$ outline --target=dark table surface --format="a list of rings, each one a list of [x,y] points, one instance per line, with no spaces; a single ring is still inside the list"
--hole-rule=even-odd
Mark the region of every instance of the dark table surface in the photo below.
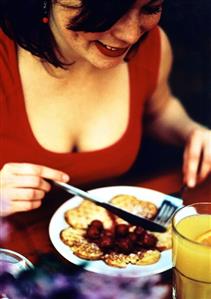
[[[46,203],[40,208],[33,211],[14,214],[6,218],[10,225],[10,230],[6,239],[2,242],[1,247],[16,251],[28,258],[35,265],[40,255],[45,254],[51,254],[62,260],[62,262],[66,263],[60,255],[54,248],[50,240],[48,230],[49,223],[52,216],[56,210],[62,203],[66,199],[68,199],[69,195],[63,195],[55,192],[52,198],[47,199]],[[160,173],[145,177],[129,177],[122,179],[109,182],[109,185],[123,185],[138,186],[155,190],[166,193],[170,193],[180,189],[182,182],[180,169],[171,169],[173,170],[160,171]],[[193,189],[187,191],[184,195],[184,201],[185,205],[195,202],[211,201],[211,177]],[[171,287],[171,269],[162,274],[163,280],[166,283]],[[171,298],[170,294],[167,298]]]

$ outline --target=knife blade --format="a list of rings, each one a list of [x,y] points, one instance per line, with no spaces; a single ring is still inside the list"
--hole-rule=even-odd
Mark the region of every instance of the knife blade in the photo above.
[[[92,194],[89,193],[83,190],[69,184],[61,182],[54,182],[55,185],[61,188],[71,194],[74,195],[84,198],[93,202],[97,205],[102,207],[106,209],[116,215],[125,220],[129,223],[134,225],[141,226],[145,229],[147,230],[159,232],[164,232],[166,231],[166,227],[159,224],[155,222],[137,215],[131,213],[123,209],[117,207],[113,205],[102,201]]]

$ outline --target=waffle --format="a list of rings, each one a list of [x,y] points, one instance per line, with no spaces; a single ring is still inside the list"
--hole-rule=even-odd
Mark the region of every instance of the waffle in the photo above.
[[[69,246],[75,255],[81,258],[89,260],[96,260],[100,259],[103,254],[103,253],[100,249],[95,243],[91,243],[89,242],[84,238],[85,230],[72,228],[73,227],[69,227],[69,228],[63,230],[60,235],[61,238],[64,243]]]
[[[152,264],[157,262],[160,258],[161,253],[157,250],[148,250],[143,252],[131,253],[128,255],[120,253],[116,253],[114,252],[107,254],[103,257],[104,262],[110,266],[116,267],[119,268],[123,268],[127,267],[128,264],[139,265],[147,265]]]
[[[107,211],[103,208],[87,200],[84,200],[78,207],[71,209],[68,210],[65,214],[65,219],[67,223],[71,226],[75,228],[84,229],[86,229],[92,220],[103,220],[104,227],[109,229],[112,225],[112,221]]]
[[[137,253],[138,257],[138,259],[135,263],[135,265],[148,265],[156,263],[160,258],[161,254],[158,250],[148,250],[144,252],[139,252]]]
[[[110,252],[112,253],[106,254],[104,255],[103,260],[104,262],[110,266],[116,267],[119,268],[126,268],[130,261],[128,255],[127,255],[120,253]]]
[[[130,195],[121,194],[115,196],[111,199],[110,203],[118,207],[126,210],[132,213],[146,218],[151,219],[156,215],[157,211],[157,207],[152,203],[148,201],[146,201],[140,200],[134,196]],[[117,224],[118,223],[127,223],[126,221],[118,217],[116,217]]]
[[[103,256],[103,252],[100,249],[95,243],[91,243],[84,239],[80,241],[82,242],[77,243],[77,241],[71,248],[72,250],[75,255],[83,259],[90,260],[99,260]]]
[[[71,247],[72,246],[77,242],[81,242],[79,241],[84,238],[83,237],[85,231],[81,229],[76,229],[72,227],[68,227],[67,229],[62,230],[62,233],[61,231],[60,236],[63,242],[67,245]]]

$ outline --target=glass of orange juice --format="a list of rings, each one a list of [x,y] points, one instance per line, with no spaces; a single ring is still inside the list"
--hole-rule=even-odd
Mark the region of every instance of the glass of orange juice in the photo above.
[[[173,232],[172,231],[173,239],[173,294],[173,298],[178,299],[211,299],[211,202],[205,202],[203,203],[197,203],[180,208],[174,215],[172,220]]]

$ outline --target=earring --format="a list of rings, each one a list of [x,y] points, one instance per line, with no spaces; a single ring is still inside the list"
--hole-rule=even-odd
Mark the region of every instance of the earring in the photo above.
[[[48,1],[46,0],[44,0],[43,5],[43,14],[42,23],[47,24],[49,22],[48,11]]]

